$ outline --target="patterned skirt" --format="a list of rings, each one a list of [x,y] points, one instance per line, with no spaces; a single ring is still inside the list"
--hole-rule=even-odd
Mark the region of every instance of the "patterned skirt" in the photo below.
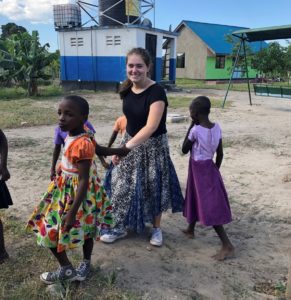
[[[58,252],[78,247],[83,245],[85,240],[89,238],[99,239],[101,229],[112,227],[111,204],[107,197],[104,189],[100,184],[100,179],[96,176],[90,176],[86,198],[81,204],[76,215],[76,220],[72,229],[68,232],[63,231],[61,224],[62,220],[70,209],[75,198],[78,185],[78,175],[71,175],[63,173],[51,182],[46,193],[43,196],[38,206],[36,207],[27,224],[27,231],[32,231],[36,233],[37,237],[37,243],[42,246],[50,248],[57,248]]]
[[[190,158],[189,163],[188,177],[185,198],[184,215],[189,223],[198,221],[202,224],[206,226],[223,225],[231,222],[232,218],[228,197],[221,175],[219,170],[212,160],[196,161]]]
[[[6,185],[5,181],[1,180],[0,181],[0,209],[3,208],[7,208],[11,205],[13,204],[9,191]]]
[[[151,138],[131,151],[126,157],[122,158],[120,164],[114,167],[106,176],[111,176],[111,188],[107,177],[105,180],[107,189],[111,195],[111,199],[113,210],[112,212],[115,223],[115,227],[122,228],[126,227],[137,232],[143,232],[146,223],[152,223],[154,218],[171,207],[173,212],[182,212],[183,197],[177,175],[170,157],[167,136],[165,134],[160,136]],[[126,143],[131,137],[126,133],[122,142]]]

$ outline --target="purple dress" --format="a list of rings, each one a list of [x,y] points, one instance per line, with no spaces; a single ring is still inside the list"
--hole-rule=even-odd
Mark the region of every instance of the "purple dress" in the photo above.
[[[194,142],[191,152],[189,163],[187,184],[185,198],[185,202],[183,214],[186,218],[188,223],[190,223],[198,221],[205,226],[222,225],[231,222],[232,218],[227,193],[219,170],[213,161],[213,157],[217,149],[220,140],[222,136],[220,126],[216,123],[214,127],[210,129],[197,125],[192,128],[189,134],[188,139]]]

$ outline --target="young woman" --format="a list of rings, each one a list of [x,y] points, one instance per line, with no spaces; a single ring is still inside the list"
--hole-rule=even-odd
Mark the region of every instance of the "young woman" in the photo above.
[[[149,54],[144,48],[134,48],[127,54],[126,65],[127,79],[121,87],[120,94],[123,104],[123,112],[127,120],[126,132],[122,141],[131,151],[128,156],[122,159],[118,156],[113,156],[113,163],[117,166],[112,170],[111,199],[113,207],[113,214],[116,224],[115,229],[101,236],[100,240],[107,243],[111,243],[127,234],[127,228],[139,232],[143,231],[146,223],[153,223],[153,229],[150,244],[161,247],[163,240],[161,228],[160,229],[162,213],[171,207],[173,212],[182,211],[183,198],[176,173],[170,157],[167,137],[166,120],[168,102],[164,89],[154,81],[149,78],[151,59]]]

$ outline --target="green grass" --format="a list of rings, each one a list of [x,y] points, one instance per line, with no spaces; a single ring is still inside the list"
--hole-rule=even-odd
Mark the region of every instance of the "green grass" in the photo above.
[[[25,126],[29,126],[48,125],[57,123],[57,118],[56,109],[53,104],[59,100],[58,96],[57,98],[53,98],[49,101],[39,101],[31,99],[25,98],[20,100],[0,101],[0,128],[4,129],[7,128],[15,128]]]
[[[0,89],[0,102],[3,101],[19,99],[27,97],[27,92],[28,91],[21,87],[3,88],[2,86]],[[61,87],[61,86],[54,85],[51,85],[47,86],[39,86],[38,89],[39,95],[35,97],[31,97],[31,98],[38,99],[43,97],[47,97],[58,96],[65,94],[64,93]]]
[[[182,79],[176,79],[176,83],[177,87],[178,87],[186,89],[210,89],[227,90],[228,84],[228,80],[224,83],[208,84],[204,81],[200,80],[188,79],[184,78]],[[230,89],[233,91],[248,91],[248,88],[247,83],[231,83]],[[253,91],[253,86],[254,85],[250,84],[251,91]]]
[[[180,95],[174,96],[170,95],[169,97],[168,95],[169,107],[170,109],[185,108],[188,110],[189,106],[191,102],[194,98],[193,96],[178,96]],[[214,108],[222,107],[223,99],[210,99],[211,101],[211,107]],[[227,101],[226,106],[230,106],[230,102],[228,102]]]
[[[131,300],[140,299],[137,295],[119,288],[115,285],[118,279],[118,273],[114,271],[108,274],[103,274],[99,267],[95,265],[89,279],[81,284],[77,283],[73,283],[65,285],[59,285],[63,291],[62,296],[53,296],[47,291],[46,286],[39,279],[39,275],[43,272],[56,269],[58,265],[49,250],[36,245],[36,237],[32,234],[25,233],[25,224],[13,216],[9,216],[0,212],[0,217],[4,225],[7,250],[10,254],[10,258],[5,263],[1,265],[0,280],[0,299],[6,300],[31,299],[29,300],[46,299],[81,299],[124,300]],[[74,266],[80,259],[80,253],[72,250],[69,254]]]

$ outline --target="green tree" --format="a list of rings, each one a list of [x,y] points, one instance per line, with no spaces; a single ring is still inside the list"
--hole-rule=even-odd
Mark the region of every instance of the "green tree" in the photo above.
[[[276,42],[271,42],[268,47],[263,49],[254,55],[252,62],[253,66],[262,74],[270,78],[281,77],[286,73],[286,49]]]
[[[28,32],[14,34],[4,40],[1,41],[0,46],[0,69],[4,70],[4,72],[0,73],[0,79],[3,83],[6,79],[6,83],[9,80],[13,82],[19,83],[27,88],[28,95],[33,96],[38,95],[38,79],[42,79],[46,80],[51,78],[51,73],[48,72],[48,69],[54,61],[58,59],[58,53],[48,53],[49,44],[47,42],[45,45],[41,46],[39,42],[39,36],[37,31],[33,31],[31,36]]]
[[[24,27],[16,25],[15,23],[7,23],[6,25],[2,25],[1,28],[2,29],[2,33],[0,37],[1,39],[5,39],[14,34],[22,33],[27,31]]]
[[[232,44],[232,53],[228,56],[231,57],[234,65],[235,61],[241,42],[242,41],[240,39],[230,34],[225,36],[225,40],[229,43]],[[240,52],[238,56],[236,67],[236,71],[240,71],[242,72],[241,77],[245,77],[245,61],[243,51],[243,46],[241,46]],[[253,52],[249,43],[245,41],[245,47],[247,62],[248,68],[248,70],[251,65],[251,61],[253,56]]]

